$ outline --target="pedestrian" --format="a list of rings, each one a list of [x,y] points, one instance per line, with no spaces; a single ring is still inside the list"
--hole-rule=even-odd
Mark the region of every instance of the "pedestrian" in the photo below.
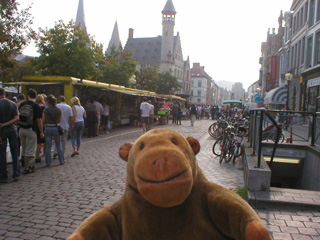
[[[172,123],[176,123],[177,125],[178,111],[179,111],[177,102],[174,102],[172,108],[172,117],[173,115]]]
[[[19,94],[17,97],[17,104],[16,102],[17,108],[19,108],[20,104],[26,100],[26,98],[24,94]],[[20,153],[21,143],[19,135],[19,125],[16,124],[17,126],[18,143],[18,148],[17,152],[18,158],[20,157]],[[19,163],[20,161],[23,167],[24,165],[24,161],[22,157],[19,161]]]
[[[179,125],[177,124],[181,125],[182,112],[181,108],[180,103],[177,102],[177,113],[176,124]]]
[[[151,100],[148,101],[151,111],[150,109],[150,120],[149,118],[150,130],[152,125],[153,124],[154,118],[154,105],[153,105]]]
[[[58,129],[58,125],[60,124],[62,117],[62,113],[61,109],[57,107],[57,100],[54,96],[54,95],[51,94],[47,96],[47,108],[43,111],[42,118],[42,122],[44,123],[45,127],[45,135],[46,149],[45,156],[46,166],[50,168],[52,161],[51,154],[52,140],[54,140],[57,151],[58,157],[61,166],[65,163],[64,157],[61,144],[61,137]]]
[[[197,116],[197,110],[194,104],[193,103],[190,109],[190,114],[191,126],[194,126],[194,123]]]
[[[142,103],[140,105],[141,121],[142,123],[143,133],[147,132],[149,129],[149,123],[150,113],[151,109],[149,103],[148,105],[147,98],[145,97],[142,98]]]
[[[18,137],[16,128],[15,123],[19,120],[18,113],[16,104],[5,97],[5,90],[2,88],[0,88],[0,183],[8,183],[7,166],[7,158],[6,154],[7,148],[7,142],[9,141],[10,150],[12,158],[13,175],[12,176],[14,181],[18,181],[20,177],[20,165],[18,159]]]
[[[200,120],[201,120],[201,107],[199,104],[196,109],[197,111],[197,119]]]
[[[37,146],[35,156],[35,161],[36,163],[40,163],[41,161],[40,153],[43,145],[44,145],[45,141],[45,138],[41,138],[40,135],[40,131],[37,126],[36,130],[37,138]],[[39,94],[38,94],[35,100],[35,102],[40,108],[41,114],[41,116],[45,108],[44,104],[45,104],[43,95]]]
[[[57,104],[57,107],[61,109],[62,115],[62,119],[60,125],[63,129],[63,134],[61,137],[62,149],[64,155],[65,153],[65,149],[70,127],[72,126],[72,116],[73,118],[72,108],[67,104],[65,103],[66,99],[62,94],[58,99],[59,104]]]
[[[99,97],[95,96],[93,98],[93,103],[96,107],[97,111],[97,117],[96,132],[96,136],[99,136],[100,129],[101,117],[103,111],[103,107],[101,103],[99,101],[98,103],[98,98]]]
[[[108,104],[106,103],[108,102],[103,102],[103,111],[101,116],[101,120],[102,132],[105,133],[109,133],[110,129],[109,128],[109,121],[110,109]]]
[[[96,135],[96,128],[98,120],[98,111],[95,104],[93,103],[92,99],[88,99],[85,108],[87,118],[86,119],[86,123],[88,130],[88,137],[95,137]]]
[[[30,164],[31,160],[35,157],[35,152],[37,143],[37,139],[36,130],[38,126],[40,133],[40,137],[44,138],[41,110],[38,104],[34,103],[37,95],[37,91],[31,88],[27,92],[27,101],[22,102],[19,107],[19,117],[18,124],[20,128],[19,133],[20,141],[21,139],[22,154],[24,161],[24,174],[34,173],[34,165]]]
[[[18,109],[20,104],[20,103],[25,101],[26,99],[25,95],[23,94],[19,94],[17,97],[17,103],[16,104]]]
[[[80,154],[80,147],[82,134],[84,127],[84,120],[86,117],[86,112],[83,107],[82,107],[78,98],[74,96],[71,100],[72,106],[72,112],[73,116],[72,123],[73,121],[73,126],[71,126],[71,138],[73,150],[73,153],[70,155],[73,157]]]

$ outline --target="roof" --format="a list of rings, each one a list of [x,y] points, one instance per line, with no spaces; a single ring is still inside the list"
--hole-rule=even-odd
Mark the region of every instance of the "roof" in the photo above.
[[[115,46],[115,50],[118,51],[118,50],[122,51],[122,45],[120,40],[118,26],[117,22],[116,20],[114,27],[112,35],[110,40],[109,43],[107,50],[107,54],[110,54],[113,46],[114,48]]]
[[[206,73],[202,67],[192,67],[194,68],[190,69],[191,76],[194,77],[204,77],[208,79],[211,79],[211,77]]]
[[[163,37],[159,36],[158,37],[150,38],[129,38],[125,47],[125,51],[130,51],[133,53],[133,57],[135,58],[138,63],[160,63],[161,61],[161,52],[162,38]]]
[[[177,13],[174,7],[172,0],[168,0],[163,10],[162,9],[162,14],[173,15],[175,15]]]
[[[286,104],[287,100],[287,86],[283,86],[281,87],[275,88],[268,92],[264,98],[264,103],[267,104]]]
[[[86,27],[85,20],[84,7],[83,0],[79,0],[78,11],[77,10],[76,22],[76,26],[80,25],[80,30],[84,30]]]

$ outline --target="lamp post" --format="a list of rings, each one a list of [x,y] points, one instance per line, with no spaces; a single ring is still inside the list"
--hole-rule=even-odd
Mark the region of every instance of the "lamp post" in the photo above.
[[[285,74],[285,77],[287,81],[287,99],[286,108],[288,111],[289,107],[289,92],[290,94],[289,89],[290,84],[289,83],[293,78],[293,74],[291,72],[287,72],[289,73]]]

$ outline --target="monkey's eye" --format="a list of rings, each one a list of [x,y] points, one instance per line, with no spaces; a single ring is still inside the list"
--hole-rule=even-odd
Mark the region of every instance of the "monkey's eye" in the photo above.
[[[173,139],[172,138],[171,142],[176,145],[178,145],[177,141]]]
[[[140,145],[140,150],[142,150],[145,146],[143,143]]]

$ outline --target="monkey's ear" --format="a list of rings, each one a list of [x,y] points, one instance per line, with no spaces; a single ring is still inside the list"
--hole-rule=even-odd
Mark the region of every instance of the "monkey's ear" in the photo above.
[[[193,149],[194,154],[197,155],[199,153],[200,149],[200,144],[198,140],[192,137],[188,137],[186,138],[189,143],[190,144],[192,149]]]
[[[122,145],[119,149],[119,154],[120,158],[127,162],[128,160],[129,153],[133,144],[131,143],[126,143]]]

